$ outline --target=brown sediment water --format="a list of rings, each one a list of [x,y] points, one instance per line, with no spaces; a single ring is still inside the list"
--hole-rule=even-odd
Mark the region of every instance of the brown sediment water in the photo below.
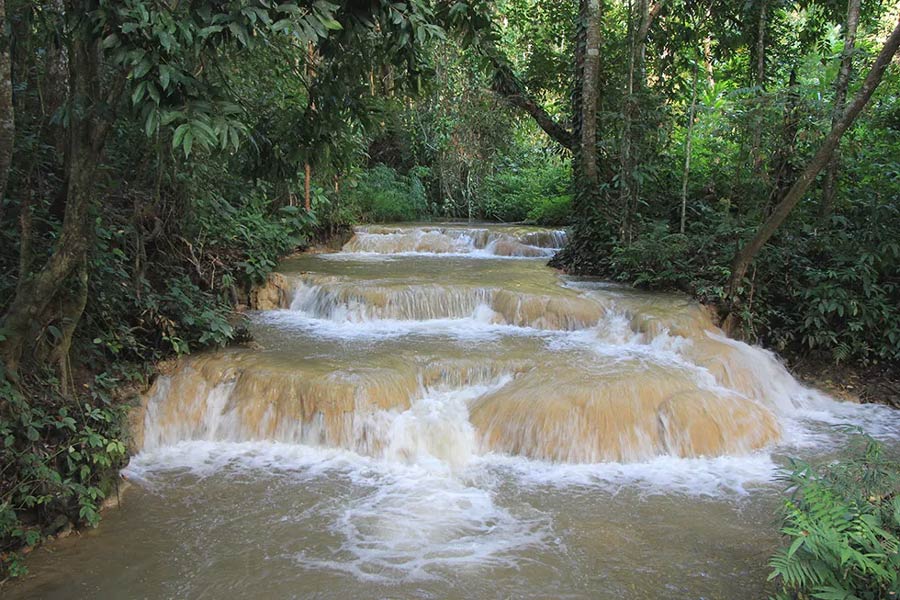
[[[28,563],[36,575],[10,587],[10,597],[246,597],[535,598],[764,597],[767,558],[777,544],[775,472],[782,454],[825,455],[836,451],[843,439],[829,425],[855,423],[886,439],[897,439],[900,419],[889,409],[841,404],[796,382],[771,353],[725,337],[702,308],[683,296],[643,293],[599,281],[562,277],[544,262],[565,240],[565,232],[514,226],[365,226],[340,252],[288,258],[258,293],[251,318],[256,347],[221,350],[183,359],[172,374],[160,377],[148,394],[136,437],[140,450],[123,474],[135,483],[122,509],[109,513],[100,529],[33,554]]]

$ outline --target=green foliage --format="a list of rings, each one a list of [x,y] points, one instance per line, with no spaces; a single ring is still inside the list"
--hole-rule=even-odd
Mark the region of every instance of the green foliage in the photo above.
[[[408,175],[403,175],[384,165],[378,165],[373,168],[362,171],[347,185],[344,199],[362,222],[391,222],[410,221],[422,218],[426,215],[427,201],[423,185],[420,177],[424,174],[422,170],[415,170]]]
[[[838,462],[818,467],[796,462],[786,477],[790,484],[791,497],[785,501],[781,532],[786,538],[787,547],[780,549],[770,560],[773,571],[768,579],[777,581],[780,587],[777,598],[844,600],[848,599],[877,600],[897,597],[900,588],[900,464],[885,457],[881,444],[868,436],[859,435],[854,438],[850,456]]]
[[[219,82],[206,77],[201,66],[229,46],[247,48],[277,34],[289,35],[303,44],[317,42],[343,26],[334,18],[340,6],[323,0],[307,3],[286,2],[275,4],[268,2],[250,2],[242,6],[182,3],[162,6],[151,0],[128,0],[123,2],[99,2],[96,10],[91,12],[95,29],[84,34],[102,36],[101,45],[110,62],[127,73],[129,100],[140,115],[146,136],[154,135],[162,127],[172,127],[171,144],[189,158],[194,148],[237,148],[239,137],[246,129],[240,118],[241,107],[227,97]]]
[[[534,207],[527,214],[527,221],[542,226],[560,226],[567,225],[571,222],[572,216],[572,202],[573,200],[571,195],[561,195],[557,196],[552,196],[538,200]]]
[[[83,402],[66,400],[47,388],[26,397],[4,377],[0,377],[0,462],[3,466],[0,481],[0,573],[18,576],[26,572],[18,550],[22,546],[33,545],[71,524],[96,526],[100,519],[100,506],[104,498],[115,491],[117,469],[122,466],[127,449],[122,441],[123,407],[112,404],[109,393],[119,381],[101,373],[90,387],[93,398],[86,396]]]
[[[480,213],[484,218],[504,222],[513,222],[531,220],[537,222],[544,217],[546,224],[559,224],[568,221],[567,208],[571,207],[571,196],[569,192],[571,184],[571,171],[567,165],[554,161],[548,161],[544,164],[517,169],[513,168],[503,169],[486,179],[479,207]]]
[[[881,232],[900,225],[895,206],[876,207],[859,205],[868,214],[856,219],[833,218],[828,229],[803,227],[786,229],[758,258],[745,283],[748,301],[740,307],[745,336],[766,342],[782,352],[825,352],[836,362],[851,361],[860,364],[892,363],[900,360],[900,290],[892,278],[897,262],[897,243]],[[679,289],[715,306],[724,306],[728,300],[725,291],[736,240],[748,236],[749,228],[738,225],[728,214],[706,206],[684,234],[673,232],[670,224],[660,221],[644,224],[641,236],[631,244],[621,244],[612,234],[583,253],[594,257],[586,269],[646,289]]]
[[[34,318],[34,335],[15,333],[27,348],[15,387],[6,380],[0,363],[0,459],[0,548],[8,574],[22,574],[15,550],[56,531],[55,521],[97,525],[98,507],[126,452],[119,439],[119,408],[110,400],[109,387],[142,382],[146,366],[161,358],[224,345],[235,337],[234,306],[246,302],[248,288],[263,281],[281,256],[309,243],[325,224],[332,231],[350,221],[348,205],[315,185],[313,205],[324,219],[297,207],[305,165],[324,181],[352,170],[366,153],[366,131],[380,115],[368,92],[370,69],[389,70],[391,94],[417,89],[429,67],[423,46],[444,36],[431,2],[332,3],[325,0],[224,2],[162,2],[158,0],[75,0],[63,3],[8,2],[4,30],[13,37],[13,81],[15,118],[13,161],[0,206],[0,315],[6,313],[23,282],[45,269],[50,255],[65,247],[87,264],[88,303],[69,316],[57,308],[75,278],[60,279],[51,307]],[[424,172],[413,171],[392,181],[406,186],[398,213],[389,185],[381,185],[367,214],[386,219],[420,214],[425,205]],[[61,385],[50,372],[47,358],[73,318],[77,323],[69,353],[68,381]],[[67,183],[83,156],[94,177],[78,184],[89,201],[75,203]],[[459,22],[475,23],[466,6],[452,11]],[[62,223],[78,223],[74,236],[61,235]],[[90,136],[82,136],[71,126],[91,122]]]
[[[900,283],[894,277],[900,264],[900,245],[889,232],[900,225],[900,209],[896,205],[866,206],[857,204],[855,211],[832,217],[826,235],[812,236],[806,249],[801,288],[795,292],[798,313],[804,317],[796,322],[798,340],[809,349],[823,349],[830,352],[836,361],[887,362],[900,362]]]
[[[900,359],[900,283],[897,278],[900,262],[895,233],[900,225],[896,198],[900,197],[900,166],[896,151],[900,136],[897,118],[897,70],[889,72],[877,98],[843,140],[834,204],[825,216],[821,184],[816,184],[757,256],[735,298],[727,297],[725,288],[736,252],[753,234],[817,148],[831,121],[831,97],[836,69],[832,55],[821,56],[815,46],[792,62],[796,84],[789,88],[790,70],[770,74],[773,80],[781,76],[781,89],[772,84],[769,90],[741,87],[737,78],[726,77],[707,87],[700,83],[686,198],[686,231],[679,233],[686,128],[676,125],[667,151],[652,159],[657,168],[653,177],[645,181],[627,229],[623,221],[619,182],[616,175],[602,185],[600,206],[592,206],[574,222],[572,242],[556,263],[574,272],[600,275],[650,289],[680,289],[727,312],[733,309],[747,338],[795,356],[812,354],[827,359],[859,365],[896,365]],[[687,111],[691,79],[669,101]]]

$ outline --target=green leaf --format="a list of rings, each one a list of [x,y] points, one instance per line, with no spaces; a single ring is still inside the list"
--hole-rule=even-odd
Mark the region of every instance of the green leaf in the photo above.
[[[173,148],[177,148],[181,145],[184,138],[190,127],[188,123],[184,123],[177,127],[173,135],[172,146]]]
[[[113,33],[104,38],[102,42],[102,48],[107,50],[119,45],[119,38],[117,34]]]
[[[325,16],[319,16],[318,18],[320,22],[324,25],[326,29],[333,31],[342,30],[343,26],[339,22],[333,18]]]
[[[183,145],[184,152],[186,157],[190,156],[192,150],[194,139],[194,135],[193,130],[190,129],[184,134]]]
[[[145,95],[147,82],[142,80],[135,88],[132,93],[131,99],[134,106],[138,105]]]
[[[159,111],[154,109],[149,112],[146,119],[145,124],[145,136],[150,137],[157,131],[159,124]]]
[[[132,72],[132,77],[135,79],[140,79],[150,71],[152,65],[150,61],[146,58],[144,58],[135,66]]]
[[[167,90],[171,79],[172,69],[166,65],[160,65],[159,69],[160,73],[159,80],[161,86],[163,90]]]
[[[845,589],[832,586],[827,586],[822,588],[811,596],[814,598],[822,600],[860,600],[849,591]]]

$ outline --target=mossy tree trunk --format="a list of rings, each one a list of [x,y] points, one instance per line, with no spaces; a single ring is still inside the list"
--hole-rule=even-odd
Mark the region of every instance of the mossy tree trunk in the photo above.
[[[116,75],[106,94],[101,91],[101,57],[99,43],[81,17],[95,8],[93,0],[71,0],[65,4],[66,15],[74,16],[68,49],[70,121],[66,132],[65,203],[63,222],[58,239],[49,258],[38,270],[21,274],[15,297],[1,320],[7,338],[0,343],[0,356],[10,373],[16,373],[23,360],[45,361],[51,359],[62,365],[68,353],[71,336],[83,312],[88,275],[87,265],[94,234],[92,210],[97,201],[96,179],[106,140],[114,118],[115,107],[124,85],[124,75]],[[42,342],[47,327],[54,323],[60,333],[47,344]]]
[[[576,73],[577,71],[576,86],[580,92],[576,100],[576,137],[577,145],[575,153],[576,188],[582,188],[582,194],[595,195],[599,185],[599,174],[597,156],[597,119],[596,110],[599,97],[598,87],[600,60],[600,0],[583,0],[581,4],[580,17],[583,41],[577,54]]]
[[[620,221],[620,239],[625,243],[630,243],[633,236],[633,222],[641,191],[640,181],[635,172],[637,168],[645,159],[647,142],[646,137],[647,128],[641,122],[641,103],[640,98],[647,88],[646,65],[646,49],[650,29],[663,7],[665,0],[659,0],[651,4],[650,0],[638,0],[636,20],[631,19],[629,25],[629,58],[626,85],[621,112],[623,126],[621,138],[619,175],[621,214]]]

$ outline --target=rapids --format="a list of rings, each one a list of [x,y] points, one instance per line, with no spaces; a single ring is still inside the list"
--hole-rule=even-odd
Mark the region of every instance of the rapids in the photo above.
[[[832,426],[849,423],[890,441],[900,436],[900,416],[887,408],[840,403],[795,381],[772,353],[726,338],[700,306],[681,296],[642,293],[600,281],[562,277],[544,263],[565,241],[565,232],[523,227],[446,225],[363,227],[338,253],[301,255],[286,260],[255,295],[250,319],[256,345],[193,356],[153,384],[134,432],[139,452],[122,474],[136,484],[123,507],[79,545],[60,543],[51,559],[40,552],[31,561],[38,576],[11,589],[26,596],[66,597],[68,581],[92,597],[610,597],[761,597],[764,593],[767,557],[777,543],[774,510],[779,498],[775,475],[784,453],[823,458],[838,453],[845,436]]]

